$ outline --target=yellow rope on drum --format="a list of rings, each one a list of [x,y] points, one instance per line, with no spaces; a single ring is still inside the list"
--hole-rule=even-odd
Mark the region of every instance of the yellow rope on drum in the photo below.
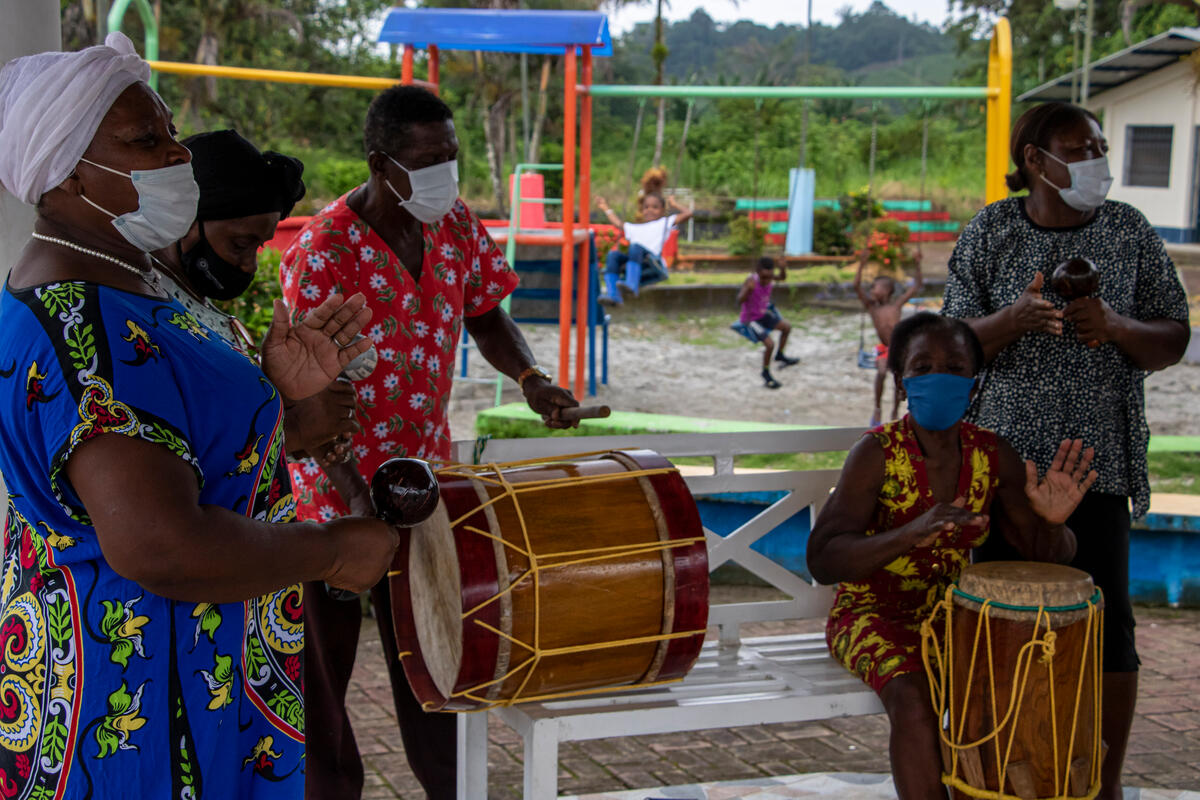
[[[459,529],[496,541],[528,560],[529,566],[500,592],[461,614],[464,621],[527,581],[533,584],[533,642],[522,641],[479,619],[472,620],[477,625],[527,652],[527,657],[503,675],[452,694],[483,704],[476,711],[523,702],[541,701],[621,690],[633,690],[673,683],[681,679],[652,681],[616,687],[600,687],[526,696],[525,690],[540,661],[546,657],[661,642],[706,635],[706,629],[658,634],[557,648],[542,648],[540,641],[541,617],[541,571],[633,555],[660,553],[705,542],[704,536],[661,541],[545,553],[540,555],[534,551],[518,496],[573,485],[629,480],[679,472],[673,467],[643,469],[603,475],[548,478],[514,484],[508,480],[499,464],[491,463],[482,465],[453,464],[436,471],[438,476],[460,477],[498,488],[500,492],[450,523],[451,530]],[[504,499],[510,499],[520,527],[519,541],[513,541],[465,523],[469,518]],[[491,686],[504,683],[523,672],[523,679],[511,698],[490,701],[484,695]],[[503,468],[546,464],[545,458],[504,463]],[[607,454],[609,450],[572,455],[572,459]]]
[[[961,695],[955,691],[955,675],[950,660],[956,649],[952,621],[955,587],[951,586],[921,626],[922,654],[934,712],[938,721],[940,740],[949,753],[948,772],[943,774],[942,782],[966,795],[983,800],[1022,800],[1019,796],[1004,792],[1017,726],[1034,656],[1040,650],[1039,662],[1047,667],[1050,687],[1051,733],[1054,764],[1055,795],[1040,800],[1089,800],[1098,794],[1101,762],[1099,728],[1101,702],[1099,672],[1099,647],[1089,647],[1094,633],[1100,645],[1100,611],[1092,600],[1086,601],[1087,618],[1070,732],[1066,744],[1066,761],[1059,761],[1060,745],[1054,691],[1054,658],[1056,653],[1057,633],[1050,629],[1050,613],[1045,606],[1036,607],[1032,637],[1019,648],[1009,686],[1014,687],[1002,718],[997,705],[998,693],[989,611],[997,605],[983,598],[971,598],[979,603],[966,680],[975,676],[981,638],[986,640],[986,656],[992,719],[1000,719],[993,730],[973,742],[963,742],[972,692],[961,692],[962,707],[956,721],[950,713],[950,705]],[[1076,746],[1084,680],[1090,654],[1091,661],[1094,739],[1089,770],[1089,787],[1084,795],[1069,795],[1069,775],[1060,772],[1060,763],[1069,772]],[[960,774],[960,753],[990,742],[994,743],[997,791],[967,783]],[[944,614],[943,635],[939,638],[934,631],[934,623]],[[1007,742],[1001,741],[1007,727]]]

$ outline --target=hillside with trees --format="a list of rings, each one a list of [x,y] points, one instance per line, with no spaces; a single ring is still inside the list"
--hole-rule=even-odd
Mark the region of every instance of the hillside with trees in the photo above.
[[[818,173],[818,194],[830,196],[867,187],[872,131],[876,142],[875,189],[883,194],[917,196],[921,183],[920,147],[923,122],[928,118],[930,142],[926,181],[928,195],[961,215],[977,205],[982,196],[983,116],[979,102],[811,102],[794,101],[668,101],[663,104],[661,142],[656,142],[656,102],[634,98],[596,100],[593,187],[615,199],[631,196],[635,177],[652,164],[656,147],[675,184],[693,189],[706,205],[738,196],[781,196],[786,190],[786,172],[804,156]],[[943,29],[903,18],[878,1],[860,14],[845,10],[835,25],[815,24],[810,37],[801,25],[718,24],[704,11],[662,27],[661,47],[655,48],[655,23],[640,24],[616,41],[614,57],[597,60],[596,81],[630,84],[654,83],[660,55],[663,82],[681,84],[939,85],[982,82],[991,19],[1003,12],[1013,21],[1016,91],[1071,68],[1070,17],[1042,0],[955,0],[955,20]],[[398,57],[371,40],[390,0],[190,0],[159,3],[161,56],[165,60],[393,77],[399,73]],[[181,133],[233,126],[259,144],[303,157],[313,205],[328,200],[364,178],[360,126],[372,93],[358,90],[162,76],[159,89],[175,111]],[[531,104],[545,103],[527,142],[522,124],[519,58],[504,54],[444,53],[442,63],[443,94],[455,110],[462,151],[463,194],[494,213],[504,208],[504,176],[517,161],[561,159],[562,84],[560,58],[529,58]],[[1098,6],[1095,54],[1100,55],[1174,25],[1197,23],[1190,1],[1125,3]],[[72,49],[93,43],[97,36],[94,0],[62,0],[64,45]],[[479,0],[483,7],[595,8],[593,0]],[[131,12],[124,28],[140,47],[141,25]],[[423,5],[468,5],[464,0],[436,0]]]

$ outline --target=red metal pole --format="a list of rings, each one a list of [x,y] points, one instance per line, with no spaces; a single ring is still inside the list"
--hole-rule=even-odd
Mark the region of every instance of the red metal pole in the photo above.
[[[584,46],[582,61],[582,82],[585,88],[581,103],[579,197],[580,219],[585,232],[590,232],[590,187],[592,116],[592,98],[589,90],[592,82],[592,51],[590,46]],[[586,370],[587,329],[589,285],[589,239],[585,236],[577,264],[577,273],[575,388],[574,392],[577,398],[584,397],[584,381]]]
[[[559,386],[570,389],[570,334],[572,311],[574,236],[575,196],[577,76],[576,49],[573,45],[566,48],[564,63],[564,129],[562,221],[562,255],[560,289]]]
[[[437,45],[429,43],[428,48],[429,59],[428,70],[428,81],[434,85],[434,92],[440,94],[439,77],[439,50]]]
[[[405,44],[403,49],[401,73],[401,83],[405,85],[411,85],[413,78],[413,47],[409,44]]]

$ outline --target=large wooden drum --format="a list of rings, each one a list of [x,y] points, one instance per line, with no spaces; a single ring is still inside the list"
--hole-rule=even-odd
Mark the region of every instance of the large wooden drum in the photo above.
[[[1103,600],[1088,574],[1070,567],[1032,562],[994,562],[969,566],[936,611],[925,631],[924,648],[935,711],[940,719],[944,780],[956,798],[1094,798],[1098,792],[1103,753],[1100,735],[1100,640]]]
[[[610,687],[648,685],[682,678],[695,662],[705,635],[708,607],[707,553],[697,508],[681,476],[666,459],[648,450],[609,452],[484,467],[452,466],[436,471],[441,495],[436,512],[404,538],[390,573],[395,628],[403,666],[415,694],[426,709],[470,709],[569,695]]]

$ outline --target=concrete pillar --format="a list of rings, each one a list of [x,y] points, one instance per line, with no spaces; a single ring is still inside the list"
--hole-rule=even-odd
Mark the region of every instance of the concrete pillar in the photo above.
[[[6,24],[0,26],[0,62],[5,63],[16,57],[61,48],[61,30],[59,0],[4,0]],[[34,210],[4,191],[0,195],[0,281],[7,277],[9,268],[28,240],[28,234],[33,228]]]
[[[3,0],[5,24],[0,25],[0,64],[17,57],[61,48],[60,0]],[[35,218],[34,209],[0,189],[0,281],[6,280],[10,267],[28,240]],[[0,476],[0,508],[7,508],[7,494]]]

